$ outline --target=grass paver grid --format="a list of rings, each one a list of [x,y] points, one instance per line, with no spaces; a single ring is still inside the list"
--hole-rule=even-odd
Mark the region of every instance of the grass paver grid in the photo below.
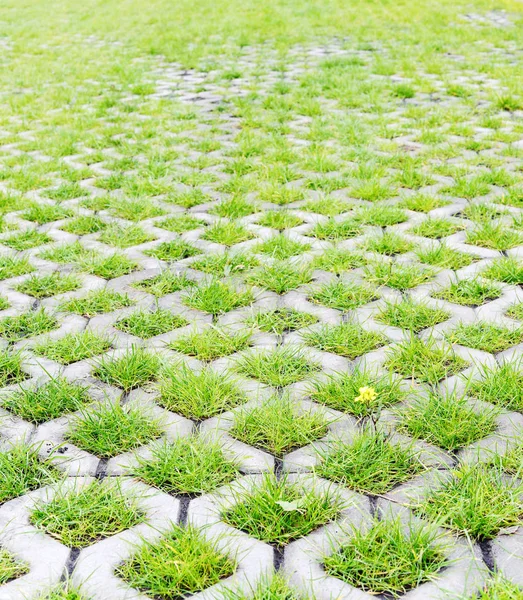
[[[0,522],[9,522],[0,535],[0,595],[19,586],[20,598],[123,599],[121,582],[151,597],[174,600],[217,586],[243,568],[249,585],[221,589],[223,598],[327,599],[329,591],[314,583],[306,560],[292,573],[288,543],[314,534],[329,548],[329,528],[368,525],[340,548],[314,559],[342,596],[350,587],[392,598],[414,589],[423,597],[425,583],[442,592],[452,582],[460,598],[522,598],[523,543],[521,533],[523,330],[523,95],[520,84],[523,5],[513,0],[426,3],[407,0],[393,7],[371,2],[227,0],[226,4],[131,0],[123,15],[117,2],[63,0],[58,11],[44,2],[7,0],[0,8],[1,81],[0,124],[0,439]],[[45,588],[34,580],[26,542],[8,544],[11,511],[54,541],[72,549],[66,579],[54,572]],[[122,483],[157,495],[159,520],[178,515],[154,540],[143,540],[91,579],[85,573],[103,554],[96,543],[120,543],[135,527],[144,530],[156,519]],[[425,500],[404,509],[413,521],[410,526],[360,510],[348,498],[365,499],[373,509],[389,494],[400,494],[413,480],[426,482]],[[437,525],[472,544],[482,576],[455,580]],[[228,545],[224,523],[259,541],[248,549]],[[260,486],[231,493],[247,476],[260,478]],[[66,492],[77,476],[89,478],[81,493]],[[62,554],[44,550],[46,569]],[[34,504],[9,504],[27,494],[36,497]],[[264,567],[266,561],[280,570],[274,579]],[[209,524],[208,501],[218,519]],[[219,507],[232,494],[234,506]]]

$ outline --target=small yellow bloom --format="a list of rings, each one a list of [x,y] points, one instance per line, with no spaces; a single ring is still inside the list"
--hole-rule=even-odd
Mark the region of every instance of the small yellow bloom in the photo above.
[[[369,404],[377,398],[377,394],[374,388],[365,386],[360,388],[359,387],[359,391],[360,395],[355,398],[355,401],[362,403]]]

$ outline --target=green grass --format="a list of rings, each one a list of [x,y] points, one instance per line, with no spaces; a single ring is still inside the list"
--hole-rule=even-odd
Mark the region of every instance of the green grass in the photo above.
[[[242,225],[234,221],[217,221],[216,223],[208,227],[201,236],[201,239],[227,246],[231,246],[251,239],[255,236]]]
[[[98,217],[89,215],[81,215],[69,221],[61,226],[61,229],[70,233],[80,236],[103,231],[108,225]]]
[[[160,335],[187,325],[188,321],[184,318],[167,310],[157,309],[151,312],[139,310],[119,320],[114,324],[115,328],[125,333],[145,339]]]
[[[238,253],[213,254],[209,253],[202,257],[197,259],[191,263],[191,268],[199,270],[217,277],[222,276],[240,274],[253,268],[259,265],[259,261],[254,256]]]
[[[244,394],[230,377],[226,377],[209,368],[205,369],[198,373],[184,364],[168,366],[163,371],[162,376],[158,384],[159,394],[158,403],[166,409],[192,419],[199,420],[213,416],[229,410],[246,401]]]
[[[262,404],[253,408],[241,410],[236,413],[233,426],[229,434],[245,443],[270,453],[278,457],[310,443],[323,436],[327,433],[327,422],[322,412],[298,411],[287,396],[273,396]]]
[[[422,340],[412,336],[410,339],[389,352],[385,366],[407,378],[416,379],[421,382],[432,384],[436,384],[444,378],[455,374],[469,366],[466,361],[457,355],[450,346],[441,346],[436,344],[434,340]]]
[[[96,365],[93,375],[106,383],[120,387],[126,392],[153,381],[157,378],[161,365],[161,361],[158,355],[140,347],[134,346],[124,354],[117,357],[112,357],[102,356]]]
[[[469,394],[479,399],[509,410],[523,411],[523,371],[520,363],[505,362],[504,364],[493,366],[482,366],[480,370],[481,375],[480,379],[471,381],[469,387]]]
[[[470,324],[461,323],[454,329],[446,335],[446,339],[451,343],[456,343],[465,346],[491,353],[496,353],[501,352],[523,341],[523,328],[513,329],[487,322],[479,322]]]
[[[109,458],[136,448],[149,442],[155,438],[159,437],[162,432],[161,423],[150,415],[137,408],[127,406],[123,407],[117,404],[108,404],[89,409],[83,409],[72,421],[66,439],[77,446],[102,458]]]
[[[363,250],[369,252],[374,252],[388,256],[393,256],[411,251],[414,247],[414,243],[395,233],[387,232],[380,236],[376,236],[363,240],[358,246]]]
[[[312,278],[312,272],[309,266],[295,266],[291,263],[287,261],[274,261],[247,274],[246,279],[247,283],[258,287],[267,289],[278,294],[283,294],[300,286],[309,283]]]
[[[215,326],[210,326],[200,332],[196,330],[184,336],[180,336],[169,344],[170,348],[189,356],[193,356],[203,361],[212,361],[217,359],[243,350],[249,346],[249,341],[251,337],[251,331],[232,332]]]
[[[258,218],[257,223],[262,226],[279,230],[283,230],[299,226],[303,223],[303,219],[289,211],[282,210],[278,211],[274,210],[272,211],[268,211],[264,213]]]
[[[211,281],[205,282],[185,292],[182,301],[189,307],[209,313],[216,316],[247,305],[253,302],[254,298],[252,292],[248,289],[240,291],[220,280],[214,279]]]
[[[218,444],[197,436],[179,437],[171,443],[164,442],[154,447],[150,458],[146,459],[138,457],[139,464],[137,468],[133,469],[133,475],[146,483],[155,487],[167,493],[174,494],[198,495],[208,493],[219,487],[229,483],[239,475],[238,468],[234,461],[227,458]]]
[[[414,227],[410,231],[412,234],[433,239],[438,239],[452,235],[457,232],[464,229],[464,224],[452,222],[446,219],[434,218],[429,218]]]
[[[438,324],[446,320],[450,317],[450,313],[442,309],[432,307],[425,303],[406,298],[399,302],[387,302],[385,305],[375,317],[375,319],[390,326],[402,328],[417,333],[429,327],[433,327]]]
[[[21,258],[4,255],[0,257],[0,280],[3,280],[12,278],[31,273],[35,268],[26,257]]]
[[[399,412],[400,420],[399,429],[416,439],[421,439],[451,452],[473,443],[494,432],[497,426],[496,419],[499,411],[494,408],[487,410],[475,410],[468,402],[466,396],[459,396],[455,393],[439,394],[430,392],[427,398],[419,398],[404,411]]]
[[[484,270],[482,272],[482,276],[491,279],[512,285],[523,285],[523,263],[514,258],[506,257],[494,261]]]
[[[523,233],[508,229],[504,224],[487,222],[479,225],[473,229],[467,231],[466,242],[470,244],[495,250],[502,251],[508,250],[517,246],[523,244]]]
[[[319,223],[312,228],[309,235],[323,241],[335,241],[351,239],[359,235],[363,232],[363,228],[361,222],[353,218],[344,220],[339,220],[333,218]]]
[[[137,269],[137,263],[120,253],[115,253],[108,255],[101,255],[94,251],[92,251],[80,257],[77,263],[79,269],[87,273],[92,274],[107,280],[127,275]]]
[[[405,399],[406,393],[401,388],[400,379],[389,375],[379,376],[363,368],[359,367],[350,373],[340,373],[328,376],[326,380],[313,382],[309,392],[311,399],[318,403],[359,418],[368,416],[383,407],[391,406]],[[363,402],[359,401],[360,388],[371,387],[376,391],[376,398],[371,402]]]
[[[518,320],[522,320],[523,318],[523,303],[518,303],[511,305],[505,314],[509,317]]]
[[[60,304],[60,310],[68,312],[76,313],[88,318],[101,314],[127,307],[132,305],[132,302],[126,294],[122,294],[109,289],[100,289],[88,292],[85,296],[68,300]]]
[[[312,268],[331,272],[338,275],[345,272],[361,267],[366,263],[364,255],[358,252],[350,252],[341,248],[335,248],[330,248],[314,258],[311,264]]]
[[[320,461],[316,469],[318,475],[359,492],[376,495],[383,494],[389,491],[394,487],[412,478],[425,468],[413,454],[412,450],[403,448],[396,444],[391,443],[384,434],[368,430],[362,430],[349,444],[341,442],[335,442],[329,445],[328,449],[318,451]]]
[[[401,206],[409,210],[418,212],[427,213],[435,209],[448,205],[450,202],[440,197],[423,194],[418,194],[411,196],[409,196],[402,201]]]
[[[16,286],[17,291],[27,294],[39,299],[45,298],[59,294],[76,290],[80,288],[81,283],[78,277],[73,274],[63,274],[57,272],[43,276],[33,275],[21,283]]]
[[[49,502],[38,502],[31,513],[30,519],[33,524],[66,546],[77,548],[83,548],[112,535],[119,533],[143,521],[143,515],[134,501],[124,495],[118,484],[95,481],[86,486],[68,491],[62,488]]]
[[[192,527],[182,527],[173,525],[171,530],[157,542],[144,542],[136,550],[131,558],[116,569],[116,575],[120,577],[132,587],[152,597],[160,597],[169,600],[176,600],[187,595],[199,592],[217,583],[222,579],[233,574],[236,566],[236,562],[217,551],[214,541],[203,538],[198,530]]]
[[[38,454],[38,448],[17,444],[6,451],[0,453],[0,504],[57,481],[60,477],[59,473],[50,465],[39,459]]]
[[[497,573],[491,581],[488,582],[480,593],[477,600],[520,600],[522,594],[521,587],[504,578],[501,574]]]
[[[417,509],[421,515],[455,531],[479,541],[493,539],[502,529],[521,525],[521,507],[520,498],[523,491],[523,485],[520,481],[507,479],[501,469],[478,464],[473,466],[464,466],[454,471],[450,480],[440,488],[432,492],[426,500]]]
[[[437,268],[448,269],[457,270],[466,267],[473,263],[475,259],[472,255],[458,251],[443,243],[436,246],[424,249],[421,249],[416,252],[417,257],[421,262]]]
[[[2,406],[9,411],[27,421],[36,424],[40,424],[59,417],[66,413],[77,411],[91,400],[87,393],[87,387],[73,384],[64,379],[56,378],[36,388],[20,386],[19,390],[12,393],[2,401]]]
[[[82,592],[71,583],[67,579],[65,583],[56,587],[40,596],[38,596],[38,600],[89,600],[89,597],[82,594]]]
[[[406,530],[399,519],[381,521],[375,520],[368,531],[353,528],[351,540],[340,549],[324,559],[325,569],[328,575],[336,577],[349,584],[371,594],[380,594],[385,593],[396,597],[425,582],[435,580],[439,571],[449,564],[444,553],[444,549],[435,530],[410,524]]]
[[[106,244],[120,248],[125,248],[146,243],[154,239],[154,237],[144,231],[143,228],[138,225],[134,224],[128,226],[117,223],[112,223],[102,230],[98,240]]]
[[[312,302],[343,311],[348,311],[378,299],[379,295],[371,287],[352,283],[347,283],[340,281],[333,281],[313,290],[310,294],[310,299]]]
[[[65,365],[90,358],[105,352],[111,347],[111,341],[90,331],[85,331],[77,333],[70,333],[58,339],[47,339],[43,340],[34,346],[34,351],[39,354]]]
[[[17,383],[19,383],[28,377],[22,368],[23,356],[18,352],[10,352],[7,350],[0,350],[0,387]]]
[[[310,249],[309,245],[294,240],[281,234],[267,240],[253,248],[254,252],[268,255],[277,260],[286,260],[294,256],[296,256]]]
[[[241,490],[233,492],[235,505],[223,514],[224,522],[264,542],[283,546],[306,535],[320,526],[325,524],[338,516],[340,508],[340,503],[332,492],[321,494],[314,490],[305,489],[298,484],[290,483],[285,477],[279,481],[272,475],[265,475],[261,484],[251,491]]]
[[[175,272],[167,270],[164,270],[157,276],[132,284],[135,289],[142,290],[153,295],[156,297],[160,297],[177,292],[188,287],[195,285],[195,283],[184,274],[179,274]]]
[[[441,299],[456,304],[475,307],[496,299],[501,296],[501,289],[499,285],[489,281],[485,281],[477,279],[463,279],[452,282],[448,287],[433,293],[433,297]]]
[[[175,233],[182,233],[206,226],[206,222],[189,214],[184,214],[180,216],[169,217],[155,223],[154,225]]]
[[[386,286],[400,291],[404,291],[418,286],[431,280],[436,273],[431,267],[425,267],[421,265],[413,264],[393,263],[386,260],[381,262],[372,262],[365,266],[364,271],[365,278],[373,285]]]
[[[151,249],[144,252],[144,254],[154,257],[162,261],[168,261],[168,262],[181,260],[199,254],[199,250],[193,246],[182,240],[172,240],[174,241],[163,242]]]
[[[31,337],[47,333],[58,327],[58,322],[55,317],[47,313],[42,309],[23,313],[19,315],[5,317],[0,320],[0,336],[10,342],[16,342],[25,338]]]
[[[303,338],[306,343],[323,351],[335,353],[348,358],[352,360],[361,355],[370,352],[387,343],[386,337],[377,332],[367,330],[356,323],[350,322],[346,322],[336,326],[325,325],[314,331],[304,333]]]
[[[0,552],[0,585],[6,584],[8,582],[28,573],[29,569],[27,565],[17,559],[5,549],[1,547]]]
[[[259,312],[247,321],[248,323],[267,333],[273,333],[279,335],[289,332],[295,331],[316,323],[319,320],[314,315],[289,308],[290,309],[276,309],[266,312]]]
[[[247,377],[251,377],[274,387],[284,387],[311,376],[319,369],[319,365],[306,359],[299,350],[291,346],[284,346],[271,351],[251,351],[241,356],[236,363],[237,372]]]
[[[30,229],[18,234],[12,235],[2,241],[1,243],[17,251],[21,251],[52,242],[53,238],[44,233],[40,232],[35,229]]]

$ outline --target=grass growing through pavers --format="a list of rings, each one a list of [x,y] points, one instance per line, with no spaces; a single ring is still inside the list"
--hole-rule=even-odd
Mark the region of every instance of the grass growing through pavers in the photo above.
[[[115,357],[102,356],[96,365],[93,375],[105,383],[120,387],[127,392],[134,388],[144,385],[153,381],[157,378],[162,364],[160,357],[148,350],[138,346],[133,346],[122,355]]]
[[[64,365],[86,357],[99,380],[120,388],[124,408],[128,393],[142,385],[156,403],[159,385],[171,385],[173,411],[197,422],[232,409],[233,418],[257,405],[257,382],[274,386],[278,395],[289,384],[293,395],[356,419],[359,427],[377,421],[384,408],[398,413],[390,427],[401,427],[401,415],[409,415],[410,428],[401,434],[452,453],[490,436],[495,410],[522,411],[519,366],[487,367],[477,351],[479,376],[468,384],[469,401],[430,398],[439,389],[452,389],[450,378],[468,367],[459,359],[460,347],[512,354],[523,315],[516,298],[523,280],[519,256],[523,229],[522,129],[516,116],[523,103],[518,82],[521,60],[514,47],[523,27],[515,3],[502,13],[482,0],[467,6],[447,0],[390,7],[366,1],[358,3],[228,0],[225,7],[209,1],[175,8],[165,0],[129,1],[124,12],[111,0],[93,12],[91,4],[64,0],[60,13],[32,0],[0,8],[5,40],[0,127],[2,134],[0,177],[1,293],[10,305],[0,320],[2,346],[21,343],[26,375],[19,361],[5,363],[0,384],[22,383],[2,392],[3,401],[26,389],[39,390],[6,410],[5,420],[23,418],[29,428],[77,411],[96,411],[97,404],[76,405],[77,398],[45,387],[42,369],[46,352]],[[218,484],[206,440],[199,440],[194,456],[188,446],[163,455],[151,483],[171,493],[198,495]],[[423,581],[425,571],[412,568],[427,551],[427,538],[395,571],[387,546],[375,545],[355,587],[393,597]],[[290,408],[253,422],[248,430],[257,448],[279,447],[282,454],[319,440],[302,422],[297,400]],[[317,370],[289,356],[265,360],[293,331],[316,349],[338,352],[361,366],[334,374],[327,354]],[[407,341],[388,349],[382,374],[364,370],[373,367],[372,328],[350,329],[368,311],[381,325],[398,327]],[[73,332],[91,330],[78,324],[96,316],[140,336],[141,356],[117,334],[118,351],[97,349],[95,341]],[[142,594],[180,598],[222,577],[187,590],[172,568],[158,560],[144,567],[140,576],[165,586]],[[421,300],[428,289],[451,303],[476,308],[478,320],[446,330],[440,326],[453,311],[442,303]],[[502,462],[495,450],[491,460],[508,477],[517,477],[522,451],[516,447]],[[299,594],[267,581],[252,595],[293,600]],[[485,304],[502,296],[501,308],[514,326],[491,322]],[[234,373],[218,381],[200,373],[222,357]],[[243,377],[249,378],[236,401],[218,394],[224,381],[234,384]],[[194,328],[176,331],[156,310],[180,313]],[[69,292],[58,280],[41,281],[53,271],[82,284]],[[190,376],[180,375],[177,363],[163,369],[173,355],[186,358]],[[180,477],[194,474],[193,487],[161,478],[171,472]],[[212,327],[191,322],[192,308],[202,311]],[[426,342],[426,331],[435,326],[447,339]],[[411,396],[421,382],[434,386],[418,399]],[[245,354],[252,358],[244,373],[234,372]],[[338,328],[329,309],[347,313]],[[307,573],[296,573],[300,591],[307,588]],[[365,577],[388,588],[371,590]],[[11,433],[6,431],[2,452],[8,452]],[[150,339],[164,331],[169,344]],[[402,580],[408,562],[411,584]],[[198,563],[206,574],[206,553]],[[155,420],[142,406],[147,424]],[[197,572],[189,560],[185,574]],[[424,339],[410,343],[409,333]],[[133,321],[134,311],[147,317]]]
[[[183,303],[192,308],[206,312],[216,316],[244,306],[248,305],[254,301],[253,293],[249,290],[238,290],[234,288],[226,283],[219,280],[213,280],[201,284],[185,292],[182,299]]]
[[[60,479],[60,474],[49,464],[39,459],[37,446],[29,446],[22,444],[13,445],[9,450],[0,453],[0,504],[57,481]]]
[[[280,457],[289,452],[310,443],[326,434],[328,427],[328,421],[322,413],[309,410],[299,410],[286,395],[281,396],[272,396],[260,405],[249,409],[241,409],[236,412],[233,426],[229,432],[231,436],[245,443]]]
[[[272,475],[265,475],[260,485],[251,490],[242,489],[233,491],[234,506],[222,514],[224,521],[230,525],[262,541],[279,546],[283,546],[294,540],[304,536],[333,519],[339,514],[341,504],[333,492],[321,493],[313,489],[308,489],[298,483],[292,483],[285,477],[279,480]]]
[[[83,409],[72,419],[66,439],[77,446],[102,458],[109,458],[136,448],[147,443],[161,435],[162,431],[162,424],[157,418],[153,417],[144,410],[130,406],[123,407],[118,404],[108,404],[90,408]]]
[[[0,548],[0,586],[29,572],[28,566],[23,562],[15,558],[9,551],[4,548]]]
[[[271,351],[265,350],[252,350],[239,357],[235,366],[236,371],[240,374],[254,379],[277,388],[281,388],[309,377],[319,370],[320,366],[315,362],[308,360],[298,348],[290,346],[284,346]]]
[[[303,338],[306,344],[317,348],[325,352],[331,352],[348,358],[352,360],[361,355],[374,350],[387,343],[386,338],[380,333],[366,329],[356,323],[351,322],[347,322],[339,325],[330,326],[325,324],[320,328],[303,334]]]
[[[432,246],[427,248],[422,248],[416,251],[417,258],[423,263],[443,269],[457,270],[466,267],[473,263],[475,259],[473,255],[459,251],[443,243],[436,246]]]
[[[166,409],[192,419],[199,420],[213,416],[229,410],[245,402],[246,396],[231,377],[225,376],[207,367],[198,373],[184,364],[166,366],[163,370],[162,375],[158,383],[159,396],[157,402]]]
[[[0,336],[9,342],[16,342],[25,338],[39,335],[47,333],[58,327],[58,322],[56,318],[48,313],[41,309],[36,311],[31,311],[14,316],[10,316],[0,319]]]
[[[408,341],[404,342],[390,351],[385,366],[407,378],[412,378],[424,383],[435,384],[444,378],[456,374],[469,366],[467,362],[455,353],[452,346],[437,344],[435,340],[423,340],[412,336]]]
[[[340,550],[325,558],[324,563],[327,574],[336,577],[349,584],[372,594],[386,593],[395,596],[402,594],[422,583],[436,579],[438,572],[448,564],[442,545],[435,530],[411,524],[407,527],[407,532],[399,519],[374,521],[368,531],[353,528],[350,542],[342,546]]]
[[[479,541],[492,539],[502,530],[520,525],[522,513],[520,499],[523,489],[523,485],[519,480],[508,479],[500,468],[479,463],[471,466],[463,466],[453,471],[450,479],[441,487],[431,492],[426,500],[419,505],[417,510],[421,515],[455,531]]]
[[[487,410],[476,409],[470,404],[465,396],[459,396],[455,393],[438,394],[431,391],[427,397],[418,398],[405,410],[399,413],[399,430],[404,432],[416,439],[420,439],[452,452],[479,440],[494,432],[497,426],[496,418],[500,412],[494,408]]]
[[[19,383],[28,377],[22,368],[23,356],[20,352],[11,352],[7,350],[0,350],[0,386],[4,386]]]
[[[169,347],[174,350],[203,361],[212,361],[217,359],[243,350],[248,347],[251,334],[250,330],[244,331],[231,331],[215,326],[210,326],[201,331],[195,330],[170,342]]]
[[[38,354],[64,365],[90,358],[97,355],[102,354],[111,348],[111,341],[89,330],[76,333],[70,333],[60,338],[54,339],[44,339],[36,344],[32,350]]]
[[[188,287],[195,285],[195,282],[190,279],[184,274],[179,274],[168,270],[164,270],[157,276],[132,284],[132,287],[150,293],[156,297],[160,297],[177,292]]]
[[[69,490],[59,488],[53,498],[49,501],[37,503],[31,512],[30,520],[37,527],[67,546],[75,548],[83,548],[112,535],[119,533],[143,521],[143,515],[135,501],[125,496],[118,483],[94,481],[87,486]]]
[[[237,563],[217,550],[214,540],[208,540],[194,527],[182,527],[175,525],[157,542],[144,542],[136,550],[130,559],[116,569],[116,575],[120,577],[132,587],[145,593],[150,596],[175,600],[189,594],[200,592],[233,574]]]
[[[450,318],[450,313],[443,309],[432,307],[425,302],[416,301],[410,298],[405,298],[400,302],[387,302],[375,317],[375,319],[390,326],[397,327],[418,333],[422,330],[436,325]]]
[[[350,414],[360,418],[372,414],[379,409],[393,405],[404,400],[408,394],[402,389],[400,378],[389,375],[378,375],[358,366],[352,373],[339,373],[329,376],[323,380],[313,382],[308,392],[312,400],[318,403],[342,412]],[[373,388],[376,397],[366,402],[361,402],[361,388]]]
[[[468,392],[471,396],[509,410],[523,411],[523,373],[521,361],[514,362],[505,362],[499,365],[491,366],[482,366],[480,370],[481,377],[476,380],[472,380],[468,386]]]
[[[122,294],[109,289],[93,290],[81,297],[70,299],[60,304],[60,310],[68,312],[76,313],[88,318],[101,314],[127,307],[132,305],[132,302],[126,294]]]
[[[20,386],[19,390],[13,392],[4,399],[1,404],[4,408],[23,419],[34,424],[40,424],[59,417],[66,413],[73,412],[80,409],[91,400],[88,395],[86,386],[75,385],[62,378],[56,378],[36,388]]]
[[[338,281],[333,281],[313,290],[309,297],[312,302],[343,311],[348,311],[373,301],[379,298],[378,294],[372,287],[354,283],[346,283],[340,280]]]
[[[501,352],[523,341],[523,328],[512,329],[492,323],[483,322],[469,324],[461,323],[454,329],[446,334],[446,338],[449,342],[458,344],[487,352],[494,353]]]
[[[0,257],[0,280],[12,278],[31,273],[35,270],[35,267],[30,263],[28,259],[24,257],[21,258],[5,255]]]
[[[139,465],[132,470],[134,476],[148,484],[170,494],[181,494],[194,496],[210,492],[221,486],[229,483],[239,476],[239,472],[237,464],[225,456],[220,446],[214,442],[198,436],[179,437],[171,443],[166,442],[156,445],[152,450],[152,456],[148,458],[138,457]]]
[[[326,450],[319,450],[318,454],[320,461],[315,471],[321,476],[359,492],[376,495],[390,491],[393,487],[410,479],[421,472],[424,468],[421,462],[415,456],[412,450],[390,442],[385,434],[368,429],[363,429],[350,443],[336,442],[330,444]]]
[[[302,265],[298,266],[286,261],[274,261],[250,272],[245,277],[248,284],[269,290],[277,294],[283,294],[300,286],[309,283],[312,278],[312,269],[307,265]]]
[[[311,314],[288,308],[290,309],[275,309],[265,312],[259,312],[254,316],[250,318],[247,322],[255,326],[265,332],[281,335],[285,333],[294,331],[308,326],[317,323],[318,318]]]
[[[501,296],[501,287],[496,282],[485,281],[477,279],[463,279],[454,281],[447,287],[433,293],[433,297],[457,304],[466,306],[475,307],[480,306],[487,302],[497,299]]]
[[[153,311],[137,311],[116,321],[114,327],[122,332],[145,339],[160,335],[187,325],[188,321],[180,315],[174,314],[167,310],[157,309]]]
[[[76,290],[80,288],[81,282],[77,275],[71,274],[62,274],[58,272],[43,276],[33,275],[21,283],[16,286],[17,291],[27,294],[39,299],[45,298],[59,294]]]

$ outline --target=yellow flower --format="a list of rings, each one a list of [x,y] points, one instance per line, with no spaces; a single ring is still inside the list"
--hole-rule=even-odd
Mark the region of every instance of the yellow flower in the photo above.
[[[355,401],[362,403],[369,404],[377,398],[377,394],[374,388],[365,386],[360,388],[359,387],[359,391],[360,395],[355,398]]]

